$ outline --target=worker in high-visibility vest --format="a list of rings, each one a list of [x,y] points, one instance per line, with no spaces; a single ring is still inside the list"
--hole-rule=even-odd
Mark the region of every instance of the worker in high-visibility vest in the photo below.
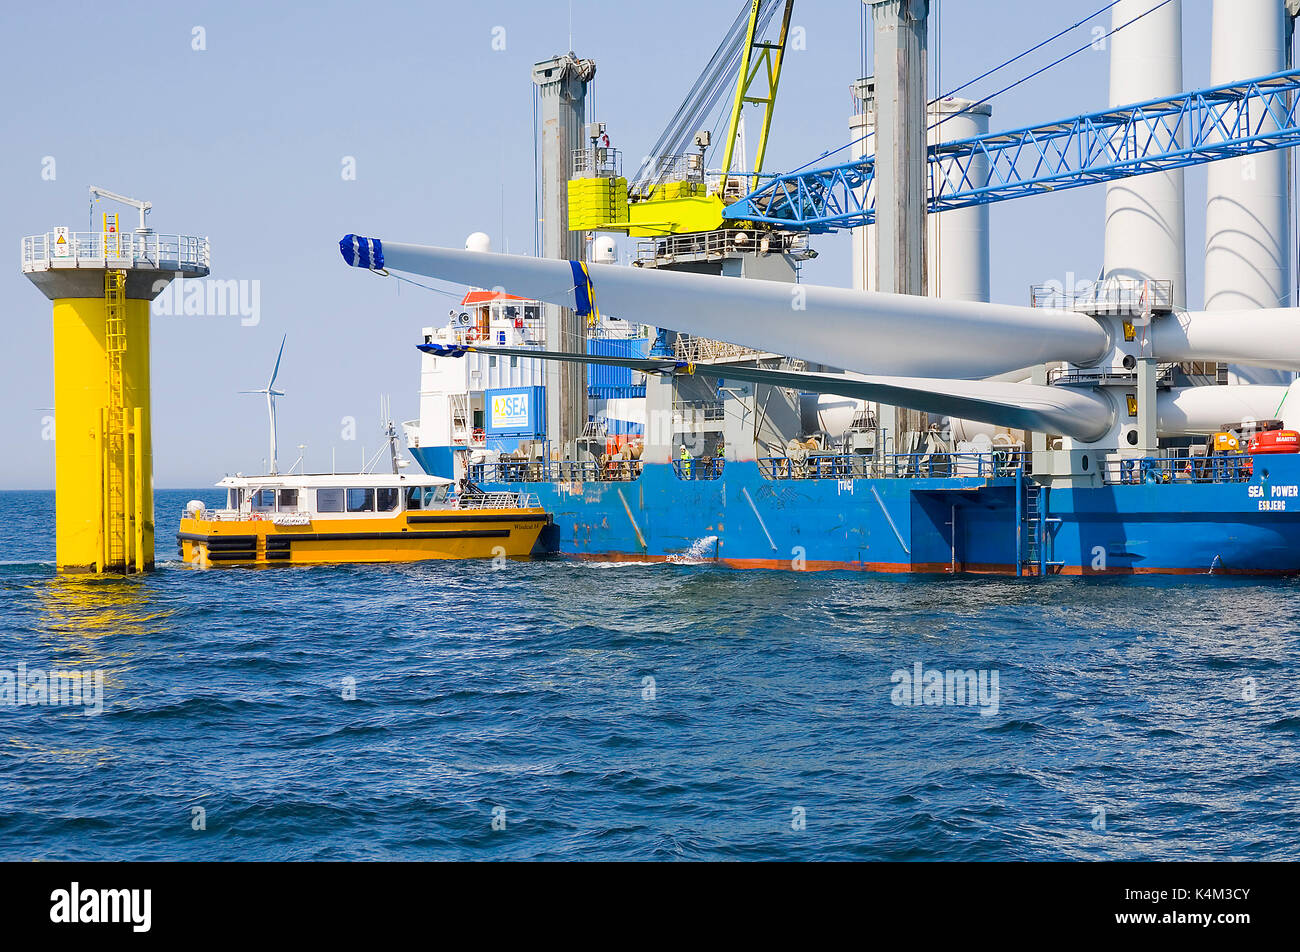
[[[680,457],[681,463],[681,470],[683,478],[691,478],[691,467],[692,457],[685,445],[683,445],[681,451]]]

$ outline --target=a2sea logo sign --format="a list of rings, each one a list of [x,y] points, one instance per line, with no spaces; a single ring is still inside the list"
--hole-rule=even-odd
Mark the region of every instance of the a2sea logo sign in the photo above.
[[[530,426],[530,402],[526,393],[496,395],[492,399],[492,419],[493,427],[497,429],[514,428],[526,428]]]
[[[130,924],[135,933],[149,932],[151,926],[151,889],[83,889],[78,882],[73,882],[69,889],[56,889],[51,894],[50,921],[56,924]]]

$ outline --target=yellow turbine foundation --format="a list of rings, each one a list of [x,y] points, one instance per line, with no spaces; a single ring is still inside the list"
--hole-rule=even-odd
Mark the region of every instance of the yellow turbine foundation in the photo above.
[[[150,402],[150,301],[127,298],[123,287],[119,303],[114,303],[111,287],[102,297],[56,298],[53,303],[55,402],[57,417],[56,464],[56,562],[60,572],[133,572],[151,570],[154,564],[154,531]],[[105,282],[111,284],[114,272],[108,271]]]
[[[54,372],[56,425],[56,564],[60,573],[133,573],[154,568],[154,513],[150,397],[150,303],[176,278],[205,278],[210,272],[207,238],[153,232],[142,222],[147,204],[142,209],[141,227],[131,234],[118,234],[115,216],[105,216],[103,233],[73,233],[66,226],[22,240],[22,270],[53,306]]]

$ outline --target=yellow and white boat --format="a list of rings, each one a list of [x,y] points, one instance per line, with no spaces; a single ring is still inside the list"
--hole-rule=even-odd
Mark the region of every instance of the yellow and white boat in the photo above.
[[[199,501],[190,502],[181,520],[177,543],[185,562],[199,566],[344,563],[393,563],[437,559],[501,558],[520,559],[529,557],[551,518],[531,494],[481,491],[465,481],[456,493],[451,479],[425,475],[363,474],[230,476],[216,484],[228,492],[225,509],[208,509]]]

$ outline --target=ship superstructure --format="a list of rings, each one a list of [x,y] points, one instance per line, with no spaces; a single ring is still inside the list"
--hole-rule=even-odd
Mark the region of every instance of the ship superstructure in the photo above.
[[[422,344],[434,349],[484,347],[504,347],[515,353],[468,352],[463,360],[445,360],[427,351],[421,361],[419,419],[404,423],[407,449],[428,474],[459,480],[469,474],[470,467],[503,458],[545,460],[559,457],[548,436],[547,362],[530,354],[546,352],[548,342],[544,303],[495,290],[469,290],[442,326],[422,328]],[[589,416],[577,443],[585,453],[611,453],[644,436],[646,375],[632,370],[595,364],[578,368],[586,378],[585,398]],[[585,353],[625,358],[646,356],[652,343],[648,327],[594,315],[585,333]],[[470,244],[485,248],[486,236],[471,236]]]
[[[1299,459],[1292,451],[1300,412],[1291,396],[1300,362],[1300,321],[1290,299],[1289,253],[1265,254],[1267,267],[1251,271],[1253,248],[1286,249],[1290,197],[1272,151],[1300,141],[1295,103],[1300,74],[1279,61],[1295,11],[1278,0],[1216,5],[1216,25],[1235,8],[1249,31],[1215,27],[1216,87],[1182,92],[1180,2],[1125,0],[1112,5],[1110,107],[1076,119],[990,136],[983,104],[926,100],[923,63],[929,9],[924,0],[873,0],[877,77],[855,84],[855,129],[870,130],[872,144],[846,165],[747,182],[754,189],[724,206],[722,227],[690,233],[690,213],[643,241],[631,264],[496,255],[346,236],[339,248],[351,266],[402,271],[537,298],[587,320],[610,315],[659,328],[646,354],[586,354],[568,339],[535,346],[425,339],[420,348],[440,366],[488,356],[580,368],[592,360],[645,377],[644,432],[635,452],[591,440],[543,441],[544,452],[468,458],[470,476],[492,486],[537,492],[556,519],[555,550],[595,558],[706,557],[737,565],[1031,573],[1300,572]],[[987,302],[988,203],[1093,182],[1108,182],[1105,268],[1095,283],[1034,288],[1029,307]],[[1255,209],[1249,216],[1211,215],[1205,311],[1187,311],[1181,167],[1265,157],[1263,179],[1210,177],[1209,206]],[[841,226],[859,229],[854,290],[799,283],[809,233]],[[601,128],[572,166],[574,174],[607,171],[606,186],[584,185],[582,196],[613,194],[610,221],[588,226],[633,234],[648,218],[623,212],[621,179]],[[682,189],[670,190],[662,172],[645,198],[673,201],[731,196],[737,176],[704,172],[702,159],[654,166],[682,169]],[[925,131],[946,117],[973,123],[965,139]],[[925,265],[937,245],[949,267]],[[753,16],[779,5],[755,0]]]

